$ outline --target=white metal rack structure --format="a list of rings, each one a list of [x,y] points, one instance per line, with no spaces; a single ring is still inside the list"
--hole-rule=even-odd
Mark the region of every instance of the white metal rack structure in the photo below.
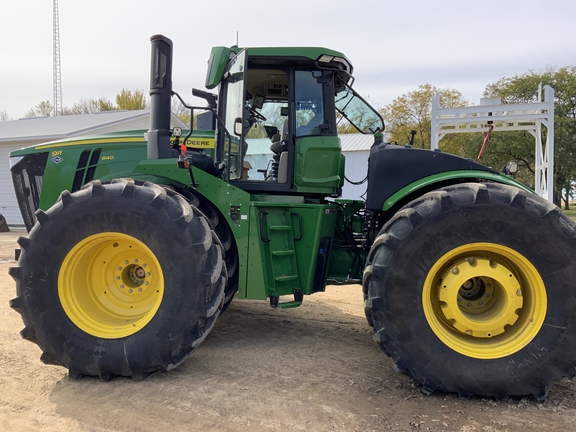
[[[500,99],[482,99],[480,106],[452,108],[440,108],[440,96],[439,92],[432,98],[432,118],[431,149],[438,149],[438,143],[446,134],[488,132],[492,125],[494,131],[511,131],[524,130],[529,132],[535,139],[535,190],[541,196],[552,202],[553,198],[554,144],[554,90],[549,86],[540,87],[538,91],[538,102],[533,103],[511,104],[502,105]],[[546,140],[543,144],[542,138],[542,124],[547,128]],[[544,90],[544,98],[542,98],[542,90]]]

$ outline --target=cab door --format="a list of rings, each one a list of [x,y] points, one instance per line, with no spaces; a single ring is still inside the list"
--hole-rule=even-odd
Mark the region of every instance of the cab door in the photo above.
[[[220,103],[223,110],[219,113],[223,120],[225,130],[220,126],[218,139],[219,147],[218,151],[219,159],[225,166],[224,173],[226,181],[240,179],[242,175],[242,162],[245,151],[244,146],[243,132],[245,104],[246,61],[248,52],[244,49],[237,54],[228,64],[227,68],[224,73],[222,90],[220,93]]]

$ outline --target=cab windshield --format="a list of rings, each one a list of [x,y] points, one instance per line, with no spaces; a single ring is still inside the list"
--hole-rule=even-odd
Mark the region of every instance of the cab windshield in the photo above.
[[[384,123],[382,118],[374,108],[373,108],[349,86],[343,81],[337,78],[336,87],[335,104],[338,114],[338,125],[343,126],[349,123],[360,132],[364,134],[372,134],[384,131]]]

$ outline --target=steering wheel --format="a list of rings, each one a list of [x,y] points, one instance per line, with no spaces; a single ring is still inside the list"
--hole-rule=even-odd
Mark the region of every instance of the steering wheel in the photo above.
[[[251,114],[256,120],[264,121],[268,120],[264,116],[253,108],[249,107],[247,107],[247,108]]]

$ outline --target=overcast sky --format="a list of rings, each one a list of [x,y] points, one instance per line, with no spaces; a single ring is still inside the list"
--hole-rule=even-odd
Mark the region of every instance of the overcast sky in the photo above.
[[[235,44],[238,31],[240,46],[323,46],[344,52],[355,66],[355,88],[379,109],[426,82],[440,87],[458,89],[471,104],[477,105],[486,85],[506,76],[520,75],[529,71],[576,64],[576,0],[485,0],[481,1],[431,0],[315,0],[264,1],[258,0],[103,0],[97,1],[59,0],[62,92],[64,106],[71,106],[82,99],[114,98],[123,88],[149,90],[150,35],[161,33],[174,41],[174,90],[191,102],[191,87],[204,88],[206,64],[212,46]],[[53,25],[51,0],[3,0],[0,16],[0,39],[2,43],[2,60],[0,70],[0,109],[16,120],[44,99],[53,103]]]

